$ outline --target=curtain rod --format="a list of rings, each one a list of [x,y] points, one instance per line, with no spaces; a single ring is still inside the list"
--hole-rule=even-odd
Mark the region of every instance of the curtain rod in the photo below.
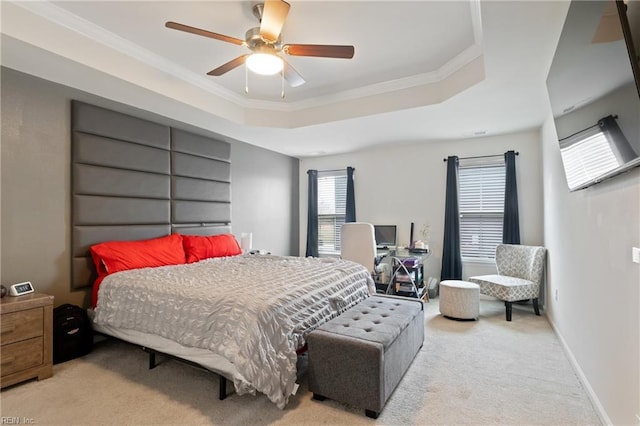
[[[494,155],[475,156],[469,157],[460,157],[459,160],[472,159],[484,158],[495,157],[500,157],[504,155],[505,154],[496,154]],[[443,161],[446,162],[448,158],[444,158]],[[519,155],[519,152],[515,152],[515,155]]]
[[[338,172],[345,171],[348,169],[346,168],[341,168],[343,169],[338,169],[318,170],[318,172]],[[355,168],[352,167],[352,168],[355,172]]]
[[[600,127],[599,121],[603,119],[599,119],[597,123],[591,126],[587,127],[559,140],[559,142],[560,142],[573,137],[583,132],[591,129],[595,127]],[[611,116],[615,119],[618,119],[618,116],[616,115]]]

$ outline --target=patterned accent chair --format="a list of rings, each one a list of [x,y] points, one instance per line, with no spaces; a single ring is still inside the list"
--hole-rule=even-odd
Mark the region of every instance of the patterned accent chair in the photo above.
[[[480,293],[486,295],[494,297],[505,302],[506,312],[506,321],[512,321],[512,302],[532,299],[535,314],[540,316],[538,300],[544,269],[546,251],[545,247],[519,245],[499,244],[496,249],[496,263],[498,274],[469,277],[468,281],[478,284],[480,288]]]

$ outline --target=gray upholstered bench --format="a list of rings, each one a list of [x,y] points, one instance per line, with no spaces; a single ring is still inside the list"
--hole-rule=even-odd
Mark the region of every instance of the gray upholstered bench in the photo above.
[[[313,399],[322,400],[328,398],[364,409],[368,417],[377,418],[388,399],[404,375],[423,343],[424,337],[424,317],[422,300],[417,299],[378,295],[372,296],[310,333],[308,337],[309,375],[309,388],[313,394]]]

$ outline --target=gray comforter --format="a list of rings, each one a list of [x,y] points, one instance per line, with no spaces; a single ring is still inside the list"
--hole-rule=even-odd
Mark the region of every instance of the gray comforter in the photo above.
[[[233,379],[238,394],[262,392],[280,408],[284,407],[294,388],[296,377],[296,350],[304,345],[307,333],[367,297],[373,288],[369,272],[360,265],[347,260],[245,255],[233,257],[210,259],[192,264],[140,269],[115,273],[106,277],[100,287],[94,321],[99,324],[158,335],[186,346],[207,349],[223,356],[236,366],[240,378]]]

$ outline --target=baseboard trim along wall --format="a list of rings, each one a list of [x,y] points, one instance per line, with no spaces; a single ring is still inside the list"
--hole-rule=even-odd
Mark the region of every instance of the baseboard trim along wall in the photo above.
[[[573,354],[562,335],[559,331],[555,324],[548,315],[545,315],[556,335],[559,339],[569,361],[577,375],[579,380],[586,390],[589,397],[594,406],[594,408],[601,420],[602,424],[609,425],[613,424],[609,418],[605,410],[591,386]]]

